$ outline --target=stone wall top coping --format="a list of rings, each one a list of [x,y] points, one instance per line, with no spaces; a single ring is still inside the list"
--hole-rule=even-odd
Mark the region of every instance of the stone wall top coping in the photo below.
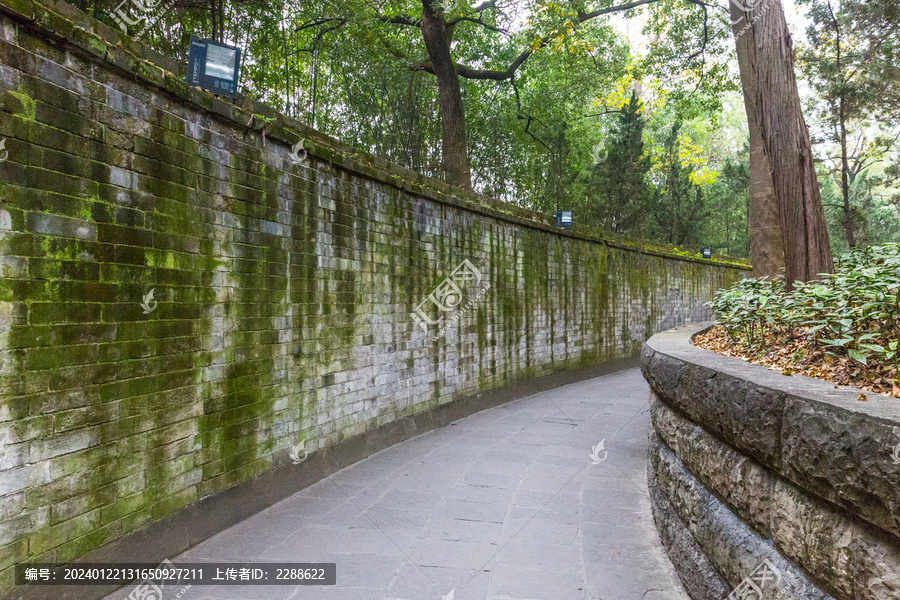
[[[276,111],[271,106],[239,96],[237,103],[230,103],[198,88],[189,87],[185,81],[186,66],[147,47],[67,3],[53,0],[0,0],[0,11],[15,20],[40,31],[58,43],[68,45],[96,60],[103,60],[148,85],[162,90],[218,118],[261,133],[265,129],[265,137],[291,146],[302,139],[307,152],[348,172],[360,174],[434,201],[459,207],[469,211],[562,236],[592,241],[625,250],[691,262],[745,270],[749,268],[749,262],[729,259],[702,259],[640,241],[612,237],[590,229],[569,230],[558,228],[546,215],[448,184],[392,163],[380,157],[356,149]],[[266,119],[255,119],[256,114]]]
[[[680,327],[657,334],[646,342],[642,351],[641,368],[652,389],[660,399],[724,442],[736,448],[803,489],[900,538],[900,463],[894,458],[900,439],[900,400],[800,375],[787,376],[766,367],[696,347],[690,342],[693,335],[713,325],[709,322]],[[858,400],[862,392],[868,400]]]
[[[691,338],[717,324],[714,322],[703,322],[683,326],[661,332],[651,337],[645,344],[654,351],[662,354],[752,382],[757,386],[814,402],[829,404],[839,408],[875,417],[894,421],[900,427],[900,399],[889,397],[852,386],[840,385],[799,374],[787,375],[762,365],[723,355],[694,345]],[[861,393],[866,395],[867,401],[858,400]]]

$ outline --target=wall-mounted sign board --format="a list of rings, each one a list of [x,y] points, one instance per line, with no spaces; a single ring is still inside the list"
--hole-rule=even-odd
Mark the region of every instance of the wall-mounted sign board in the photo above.
[[[558,227],[573,227],[574,223],[573,211],[569,210],[557,210],[556,214]]]

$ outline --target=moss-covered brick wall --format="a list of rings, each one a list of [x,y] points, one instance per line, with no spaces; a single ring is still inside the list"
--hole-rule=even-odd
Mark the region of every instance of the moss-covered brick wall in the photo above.
[[[207,496],[288,461],[288,450],[303,439],[311,452],[388,422],[471,394],[551,372],[638,354],[642,340],[660,329],[709,316],[703,304],[716,290],[746,273],[746,265],[698,260],[582,232],[560,232],[544,217],[433,181],[351,149],[249,100],[234,106],[183,84],[184,69],[62,3],[0,0],[0,165],[0,594],[12,587],[12,565],[24,561],[68,561]],[[483,277],[461,282],[462,303],[476,302],[424,333],[410,315],[465,258]],[[290,146],[302,139],[311,152],[305,165],[290,161]]]

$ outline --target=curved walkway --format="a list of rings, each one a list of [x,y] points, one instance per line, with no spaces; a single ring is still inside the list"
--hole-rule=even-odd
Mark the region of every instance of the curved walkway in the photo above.
[[[657,537],[650,512],[646,483],[648,415],[648,389],[637,368],[544,392],[482,412],[390,448],[345,469],[217,535],[176,558],[173,562],[192,561],[336,562],[338,586],[326,587],[248,586],[191,588],[180,597],[184,600],[215,599],[464,600],[688,600]],[[591,458],[592,449],[603,439],[605,448]],[[126,598],[127,588],[108,598]]]

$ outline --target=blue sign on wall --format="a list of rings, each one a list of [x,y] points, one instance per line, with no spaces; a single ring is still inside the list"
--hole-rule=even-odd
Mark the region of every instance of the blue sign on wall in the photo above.
[[[573,227],[574,223],[573,211],[569,210],[557,210],[556,214],[558,227]]]
[[[238,77],[240,64],[240,48],[231,46],[210,40],[191,36],[187,78],[187,83],[192,86],[197,86],[216,94],[236,98]]]

